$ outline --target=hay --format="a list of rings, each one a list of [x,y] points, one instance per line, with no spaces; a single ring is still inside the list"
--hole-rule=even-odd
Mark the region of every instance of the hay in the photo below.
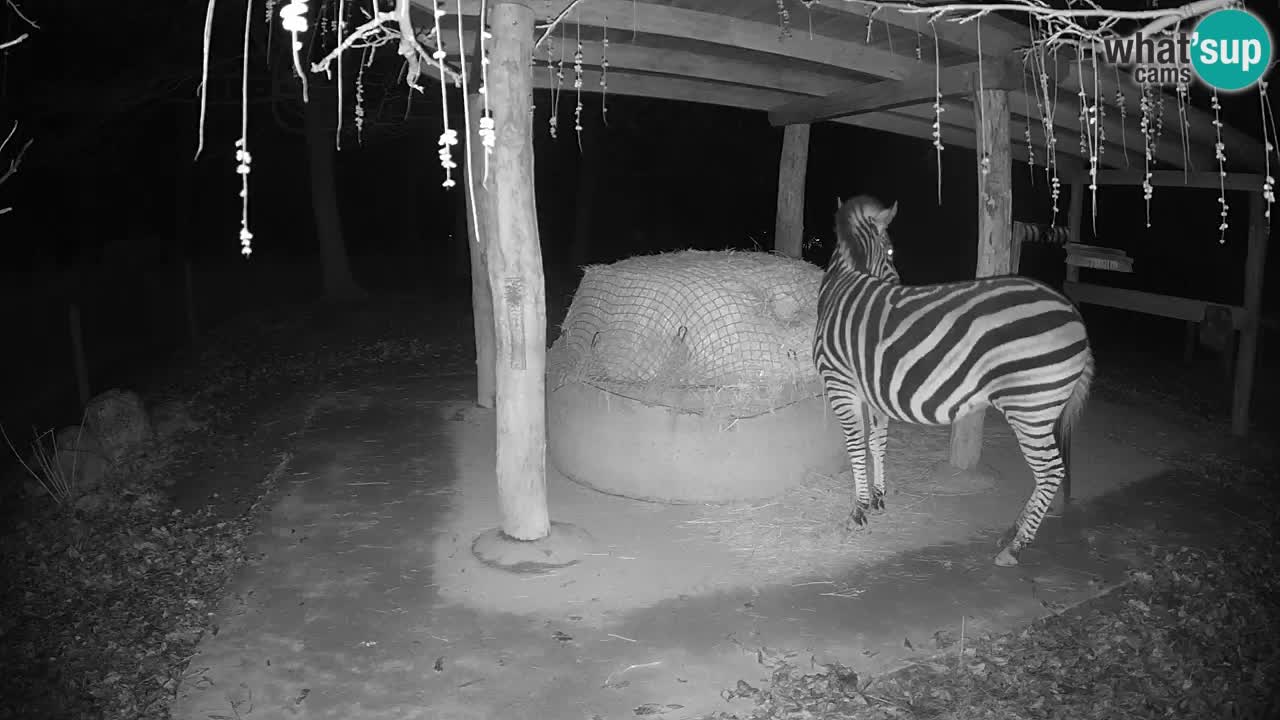
[[[873,517],[874,533],[846,538],[844,527],[853,503],[853,480],[848,470],[835,477],[811,474],[803,482],[777,498],[763,502],[700,506],[698,516],[685,523],[728,547],[738,557],[739,566],[765,581],[808,576],[833,577],[854,563],[883,561],[900,552],[918,531],[919,524],[943,521],[933,513],[935,496],[961,494],[936,485],[929,479],[935,464],[948,458],[950,445],[950,427],[917,426],[894,423],[890,429],[886,458],[890,504],[887,512]],[[1012,433],[1004,422],[988,422],[985,434],[988,444],[1012,443]]]
[[[812,344],[816,318],[816,301],[823,270],[811,264],[769,253],[683,251],[626,259],[610,265],[588,266],[557,338],[548,355],[548,381],[551,389],[576,381],[643,402],[697,412],[734,410],[733,415],[746,418],[823,392],[812,362]]]

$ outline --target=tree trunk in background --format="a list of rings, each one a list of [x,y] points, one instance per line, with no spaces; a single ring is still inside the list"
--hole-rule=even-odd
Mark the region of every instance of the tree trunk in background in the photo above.
[[[334,124],[336,116],[336,89],[332,86],[327,86],[313,81],[310,86],[309,102],[305,104],[304,113],[309,157],[312,207],[320,250],[323,276],[323,289],[327,299],[339,301],[362,299],[366,294],[357,284],[352,274],[343,234],[339,209],[336,176]]]
[[[592,256],[592,239],[596,189],[599,183],[600,170],[599,143],[593,140],[593,132],[584,132],[582,154],[580,159],[575,202],[575,215],[574,232],[569,254],[569,262],[574,271],[574,280],[578,269],[589,262]]]

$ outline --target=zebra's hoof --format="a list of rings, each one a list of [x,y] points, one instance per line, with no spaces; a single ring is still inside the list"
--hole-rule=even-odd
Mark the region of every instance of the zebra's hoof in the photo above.
[[[847,518],[844,524],[844,535],[846,539],[853,535],[865,531],[868,524],[865,513],[860,507],[856,507]]]
[[[994,558],[994,565],[1001,567],[1012,567],[1018,565],[1018,561],[1014,554],[1006,547]]]
[[[882,495],[877,494],[873,496],[870,508],[870,512],[877,514],[881,514],[885,512],[886,506]]]

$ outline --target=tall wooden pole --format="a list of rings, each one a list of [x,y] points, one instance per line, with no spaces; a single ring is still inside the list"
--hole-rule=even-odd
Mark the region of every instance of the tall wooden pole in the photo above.
[[[1259,335],[1263,283],[1269,227],[1265,214],[1264,198],[1257,193],[1250,193],[1248,243],[1244,275],[1244,309],[1245,313],[1236,360],[1237,368],[1233,393],[1232,434],[1239,436],[1247,434],[1249,413]]]
[[[804,221],[804,199],[810,132],[810,124],[793,124],[785,127],[779,167],[774,244],[774,250],[785,256],[798,259],[802,257]]]
[[[984,90],[976,93],[975,101],[979,122],[977,160],[978,178],[978,246],[976,274],[978,278],[1008,274],[1011,270],[1012,217],[1011,188],[1012,173],[1009,126],[1008,92],[1004,90]],[[957,420],[952,429],[951,442],[951,464],[963,471],[977,468],[981,452],[985,410],[979,410]]]
[[[489,165],[495,231],[485,247],[494,317],[497,436],[496,467],[503,533],[514,540],[534,541],[549,535],[550,525],[546,499],[545,455],[546,451],[545,406],[546,315],[544,278],[533,192],[532,93],[533,11],[526,3],[509,0],[494,2],[491,17],[493,39],[488,91],[495,121],[496,143]]]

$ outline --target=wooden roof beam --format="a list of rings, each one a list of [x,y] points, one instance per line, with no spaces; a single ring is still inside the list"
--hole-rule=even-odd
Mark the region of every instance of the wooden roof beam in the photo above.
[[[723,98],[742,98],[753,89],[776,92],[782,103],[823,99],[802,97],[828,93],[833,86],[843,83],[838,77],[811,71],[788,71],[775,65],[763,65],[745,60],[709,57],[685,51],[653,52],[650,48],[622,43],[611,43],[609,48],[610,66],[609,92],[624,94],[614,80],[639,72],[657,74],[661,77],[649,76],[639,96],[666,99],[697,101],[698,93],[715,95],[710,88],[718,86],[734,89]],[[932,140],[932,97],[930,93],[928,103],[890,115],[853,116],[834,120],[847,124],[888,131],[903,127],[904,119],[915,132],[901,134]],[[973,147],[972,138],[975,119],[970,102],[958,98],[945,102],[943,143]],[[1029,122],[1038,145],[1043,142],[1043,128],[1038,116],[1026,121],[1018,111],[1023,96],[1020,91],[1011,95],[1012,135],[1016,158],[1026,163],[1029,158],[1021,139]],[[1076,117],[1064,111],[1060,100],[1056,134],[1060,161],[1070,160],[1087,166],[1087,161],[1072,153],[1079,139],[1073,126]],[[1108,134],[1107,152],[1103,156],[1103,166],[1121,166],[1117,159],[1123,157],[1119,130]],[[682,95],[647,95],[649,88],[691,87],[686,81],[698,82],[701,89]],[[599,68],[588,62],[583,90],[594,92],[599,86]],[[603,48],[599,41],[584,41],[583,47],[586,58],[598,57]],[[767,111],[777,106],[753,104],[742,107]],[[467,48],[474,40],[474,30],[464,32]],[[535,79],[545,86],[545,73],[535,70]],[[733,106],[731,101],[705,100],[712,104]],[[1040,163],[1045,150],[1040,148]]]
[[[1220,177],[1218,171],[1206,172],[1185,172],[1181,170],[1153,170],[1150,182],[1154,187],[1178,187],[1197,188],[1217,190],[1221,188],[1231,191],[1243,191],[1260,193],[1266,176],[1250,173],[1229,173],[1224,177]],[[1144,172],[1137,170],[1105,169],[1098,172],[1096,181],[1099,186],[1110,185],[1142,186]],[[1071,179],[1085,183],[1089,182],[1088,170],[1082,170]]]
[[[613,41],[609,47],[610,68],[613,73],[631,70],[783,91],[791,94],[791,102],[821,102],[819,97],[798,99],[796,95],[818,96],[831,93],[833,88],[848,82],[835,75],[807,70],[790,70],[777,64],[764,64],[737,58],[719,58],[682,50],[655,50],[648,47]],[[1108,113],[1104,121],[1110,143],[1103,165],[1110,165],[1111,157],[1124,157],[1120,138],[1125,136],[1131,160],[1141,157],[1142,136],[1135,122],[1122,126],[1117,113]],[[1074,147],[1077,141],[1079,104],[1075,97],[1064,93],[1059,99],[1055,116],[1060,152],[1062,147]],[[1029,108],[1033,114],[1030,120],[1036,139],[1043,138],[1043,132],[1035,101],[1018,89],[1011,95],[1010,106],[1017,128],[1015,140],[1023,136],[1025,123],[1018,118]],[[1181,150],[1170,143],[1162,143],[1157,152],[1157,159],[1175,166],[1181,165]],[[585,58],[599,58],[604,48],[600,42],[583,40]],[[928,77],[929,87],[934,85],[932,65],[918,71]],[[1212,156],[1211,148],[1193,149],[1193,156]],[[474,30],[465,30],[466,48],[474,43]],[[921,101],[931,108],[934,94],[931,88]],[[586,62],[589,71],[599,71],[594,63]],[[984,75],[983,87],[989,86]],[[882,128],[885,123],[877,123],[876,128]]]
[[[667,5],[626,0],[594,0],[578,5],[569,20],[586,26],[614,28],[626,33],[635,32],[732,47],[779,57],[801,60],[883,79],[902,79],[911,74],[920,64],[916,59],[863,44],[817,35],[813,37],[780,39],[777,24],[748,21],[717,14],[684,9]],[[480,0],[459,0],[463,16],[474,17],[479,14]],[[610,43],[611,50],[622,43],[615,40]],[[425,0],[413,0],[420,6]]]
[[[985,71],[979,75],[980,63],[944,68],[936,72],[933,67],[920,67],[905,79],[884,81],[835,92],[824,97],[792,101],[769,112],[770,122],[776,126],[827,120],[934,102],[939,92],[943,99],[970,96],[980,88],[1014,90],[1022,87],[1023,69],[1020,62],[1007,60],[999,63],[988,63]]]
[[[978,21],[963,23],[941,20],[930,25],[927,15],[908,13],[888,8],[877,9],[859,2],[848,0],[817,0],[815,4],[829,11],[865,17],[871,16],[872,22],[882,22],[904,29],[918,32],[927,37],[936,36],[940,41],[976,52],[979,28]],[[999,16],[987,15],[981,22],[983,56],[990,58],[1005,58],[1015,50],[1029,45],[1029,34],[1026,27]]]
[[[793,93],[684,78],[632,74],[619,71],[610,64],[608,93],[612,94],[709,104],[765,111],[795,97]],[[912,114],[910,109],[834,119],[833,122],[889,132],[932,141],[932,114]],[[972,123],[972,109],[965,113],[956,109],[944,114],[943,139],[947,147],[963,147],[973,150],[977,144],[973,128],[949,120],[947,116]],[[583,84],[583,93],[599,94],[598,75],[597,71],[588,71]],[[1071,153],[1058,150],[1059,167],[1079,167],[1084,161]],[[544,73],[534,73],[534,87],[549,90],[554,84]],[[1025,145],[1014,142],[1012,149],[1014,159],[1024,162],[1029,160]],[[1011,133],[1019,138],[1026,125],[1014,118],[1011,124]],[[1068,146],[1069,136],[1059,132],[1058,139],[1059,147]],[[1043,164],[1043,150],[1039,150],[1038,164]],[[926,112],[917,108],[917,113]]]

